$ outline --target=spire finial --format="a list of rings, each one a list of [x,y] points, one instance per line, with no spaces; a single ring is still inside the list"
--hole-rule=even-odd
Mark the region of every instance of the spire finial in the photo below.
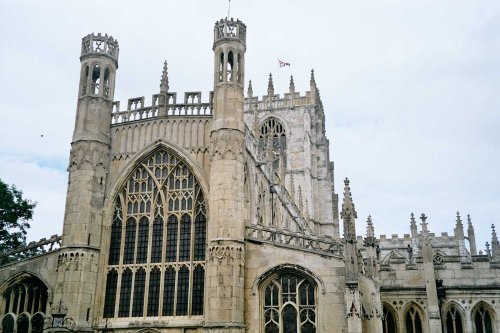
[[[374,228],[371,216],[370,214],[367,219],[367,238],[372,237],[373,239],[374,235]]]
[[[311,69],[311,73],[310,84],[311,86],[315,86],[316,85],[314,73],[314,69]]]
[[[471,219],[470,214],[467,214],[468,228],[469,229],[474,229],[474,227],[473,227]]]
[[[418,235],[418,229],[414,213],[412,212],[410,215],[410,229],[412,238],[416,238]]]
[[[498,238],[497,235],[495,228],[495,225],[493,224],[491,225],[492,233],[492,243],[491,241],[492,246],[499,244]]]
[[[164,63],[160,85],[160,91],[161,93],[165,93],[168,92],[169,88],[168,73],[167,65],[167,61],[164,62]]]
[[[253,81],[249,80],[249,83],[247,91],[247,97],[251,98],[253,97],[253,93],[252,82]]]
[[[352,194],[349,186],[350,182],[347,176],[344,180],[344,196],[343,200],[341,216],[343,216],[351,212],[356,219],[357,217],[357,213],[355,209],[355,206],[352,199]]]
[[[427,227],[428,223],[426,222],[427,218],[427,217],[423,212],[420,217],[421,221],[422,231],[424,235],[428,235],[428,229]]]
[[[290,94],[296,93],[295,92],[295,87],[294,82],[293,75],[290,76],[290,81],[289,90]]]
[[[268,96],[274,96],[274,88],[272,75],[270,72],[269,76],[268,87]]]
[[[456,227],[458,228],[462,228],[463,230],[463,226],[459,211],[457,211],[456,216]]]

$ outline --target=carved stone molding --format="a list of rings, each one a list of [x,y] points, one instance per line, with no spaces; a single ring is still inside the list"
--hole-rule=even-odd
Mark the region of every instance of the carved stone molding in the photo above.
[[[242,246],[238,245],[216,245],[212,246],[208,249],[208,260],[212,262],[217,261],[220,265],[224,260],[228,264],[233,263],[236,259],[243,263],[245,259],[244,250]]]
[[[70,251],[59,254],[58,259],[57,267],[56,271],[75,271],[80,270],[91,271],[90,267],[92,263],[94,258],[94,254],[81,251]]]
[[[84,144],[75,144],[72,148],[70,154],[70,160],[69,162],[68,171],[72,171],[81,169],[85,166],[89,167],[93,169],[99,165],[106,166],[109,159],[108,152],[108,147],[102,144],[90,143],[91,144],[86,143]]]
[[[210,149],[210,160],[214,160],[227,159],[233,160],[244,161],[244,151],[245,147],[244,142],[244,134],[237,130],[232,130],[222,129],[224,130],[219,130],[212,133]]]

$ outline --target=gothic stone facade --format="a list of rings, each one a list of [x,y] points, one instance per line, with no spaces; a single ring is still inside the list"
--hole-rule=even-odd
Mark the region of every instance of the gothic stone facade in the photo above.
[[[214,87],[206,103],[201,101],[201,92],[185,92],[183,98],[170,90],[165,62],[159,92],[153,95],[151,105],[146,107],[144,97],[129,99],[124,111],[113,98],[119,51],[118,42],[108,35],[88,35],[82,39],[81,68],[77,111],[68,170],[69,176],[63,233],[2,255],[0,271],[0,316],[2,333],[39,333],[46,330],[188,333],[199,332],[300,332],[305,333],[416,332],[500,332],[500,246],[493,228],[492,249],[478,255],[470,217],[466,237],[461,217],[457,213],[455,234],[437,236],[429,232],[425,215],[420,216],[420,229],[412,214],[409,235],[375,238],[372,219],[368,217],[366,238],[358,236],[355,225],[357,215],[347,178],[341,208],[334,185],[334,168],[330,158],[323,106],[312,71],[309,92],[296,93],[292,77],[288,94],[276,95],[270,75],[267,96],[254,97],[250,81],[244,94],[246,27],[242,22],[226,19],[216,22],[214,30]],[[343,224],[343,235],[339,234],[339,218]]]

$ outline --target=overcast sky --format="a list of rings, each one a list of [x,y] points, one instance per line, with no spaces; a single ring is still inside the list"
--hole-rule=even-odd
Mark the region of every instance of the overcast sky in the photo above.
[[[321,0],[293,1],[231,0],[231,14],[247,24],[246,80],[252,79],[254,95],[265,95],[269,71],[275,78],[275,91],[282,94],[288,90],[289,75],[293,73],[297,91],[309,90],[310,69],[314,68],[326,115],[326,125],[335,172],[337,192],[342,196],[343,178],[349,177],[358,215],[357,232],[364,235],[367,215],[372,215],[377,234],[409,233],[409,213],[427,213],[430,231],[453,233],[456,211],[460,211],[463,221],[470,213],[474,224],[479,248],[484,249],[484,241],[491,241],[491,224],[500,222],[500,1],[325,1]],[[37,240],[62,231],[67,178],[67,166],[76,107],[81,37],[92,32],[109,33],[120,41],[120,55],[115,98],[125,105],[128,98],[144,96],[150,104],[152,94],[158,92],[163,61],[168,60],[171,92],[202,91],[204,102],[212,89],[213,59],[213,22],[227,15],[228,0],[170,1],[34,1],[0,0],[0,101],[0,179],[16,184],[28,197],[38,202],[28,240]],[[277,58],[292,64],[278,73]]]

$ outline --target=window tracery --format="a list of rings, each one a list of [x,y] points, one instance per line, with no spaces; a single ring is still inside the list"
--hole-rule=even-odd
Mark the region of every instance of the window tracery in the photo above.
[[[160,151],[141,163],[126,182],[115,201],[115,211],[113,217],[104,307],[104,317],[143,317],[203,315],[206,239],[206,214],[205,203],[200,184],[184,162],[170,151]]]
[[[284,126],[278,119],[271,117],[266,120],[261,127],[259,139],[259,146],[272,166],[274,170],[279,170],[281,162],[285,167],[286,161],[286,150],[287,146],[286,139],[286,132]]]
[[[447,311],[446,316],[446,333],[463,333],[462,317],[459,311],[455,306],[451,306]]]
[[[396,333],[397,331],[396,322],[397,324],[396,318],[393,311],[385,304],[384,303],[383,310],[383,315],[382,319],[383,329],[383,333]]]
[[[494,331],[492,314],[488,308],[485,304],[481,303],[473,309],[473,319],[475,328],[475,332],[480,333],[493,333]]]
[[[276,276],[263,286],[263,321],[265,333],[287,333],[291,332],[298,333],[315,333],[317,325],[316,322],[316,286],[313,281],[299,274],[292,272],[287,272]]]
[[[41,280],[33,276],[25,276],[3,293],[3,308],[1,309],[5,315],[1,319],[1,329],[2,333],[14,333],[14,331],[18,333],[42,333],[44,320],[48,298],[48,288]]]
[[[405,322],[406,332],[409,333],[422,333],[422,319],[420,315],[420,313],[415,304],[412,304],[407,311],[405,317]]]

